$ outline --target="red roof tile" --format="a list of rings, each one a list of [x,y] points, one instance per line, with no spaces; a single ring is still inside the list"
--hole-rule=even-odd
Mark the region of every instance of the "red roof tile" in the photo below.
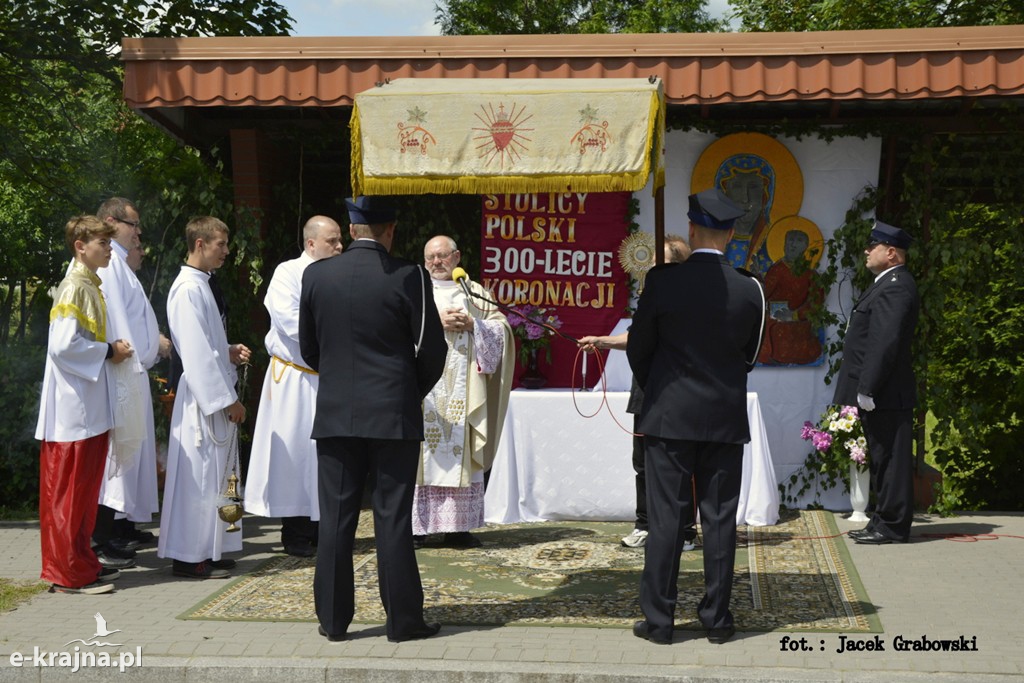
[[[387,78],[526,78],[661,77],[669,104],[712,104],[817,100],[905,100],[959,97],[1024,95],[1024,26],[982,27],[795,33],[661,34],[405,37],[126,39],[123,43],[125,101],[137,108],[196,106],[350,106],[356,94]]]

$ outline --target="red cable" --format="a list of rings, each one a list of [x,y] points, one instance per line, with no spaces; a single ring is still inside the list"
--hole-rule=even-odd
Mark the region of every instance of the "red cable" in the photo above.
[[[594,417],[599,413],[603,407],[608,409],[608,413],[618,427],[631,436],[642,436],[623,426],[614,413],[607,401],[607,380],[604,373],[603,359],[600,353],[593,354],[597,360],[598,368],[600,373],[602,398],[595,412],[589,415],[585,414],[581,411],[576,399],[577,391],[580,389],[575,385],[576,372],[579,362],[580,355],[586,352],[580,347],[577,351],[574,361],[572,373],[572,394],[574,406],[578,414],[585,419],[589,419]],[[586,390],[586,386],[581,389]]]

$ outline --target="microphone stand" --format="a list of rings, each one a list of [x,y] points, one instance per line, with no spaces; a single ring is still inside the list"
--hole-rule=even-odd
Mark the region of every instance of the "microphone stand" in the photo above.
[[[457,280],[462,287],[467,296],[482,300],[496,307],[504,313],[522,317],[520,313],[493,300],[476,293],[471,290],[466,282],[469,277],[461,277]],[[532,320],[530,322],[539,326],[569,341],[578,346],[579,340],[562,332],[556,328],[546,323]]]

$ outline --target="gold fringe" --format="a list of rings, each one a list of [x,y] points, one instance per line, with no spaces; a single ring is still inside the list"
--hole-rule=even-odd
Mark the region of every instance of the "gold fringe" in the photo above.
[[[648,130],[648,139],[652,140],[650,152],[654,169],[654,177],[653,192],[665,185],[665,170],[662,163],[664,159],[663,150],[665,143],[665,129],[667,117],[666,110],[666,102],[659,89],[652,97],[651,109],[649,113],[649,126],[654,128]]]
[[[378,195],[454,194],[510,194],[559,191],[570,192],[596,192],[635,191],[644,187],[647,182],[647,173],[641,172],[618,174],[574,175],[455,177],[412,177],[368,178],[363,181],[359,194]]]
[[[80,326],[92,334],[97,342],[105,342],[105,323],[102,330],[98,321],[88,317],[78,306],[68,303],[55,304],[50,310],[49,323],[59,318],[75,318]]]
[[[354,101],[350,124],[350,140],[351,146],[350,155],[351,161],[350,180],[352,188],[353,197],[358,197],[364,195],[363,186],[363,150],[361,138],[360,113],[358,103]]]

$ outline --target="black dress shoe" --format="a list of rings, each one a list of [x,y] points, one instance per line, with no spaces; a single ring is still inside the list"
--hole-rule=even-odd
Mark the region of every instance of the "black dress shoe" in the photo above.
[[[235,559],[229,558],[223,558],[219,560],[208,559],[206,563],[216,569],[229,570],[234,568],[237,563]]]
[[[482,542],[466,530],[461,532],[449,532],[444,535],[444,547],[459,549],[467,549],[481,547]]]
[[[441,623],[426,623],[424,628],[400,636],[392,637],[388,637],[389,642],[403,642],[413,640],[423,639],[431,637],[437,634],[441,628]]]
[[[852,539],[856,540],[856,539],[865,535],[866,534],[871,533],[870,529],[866,528],[851,530],[847,535]]]
[[[642,620],[634,623],[632,631],[634,636],[644,639],[656,644],[669,644],[672,642],[671,631],[667,637],[654,633],[646,620]]]
[[[854,537],[855,543],[862,544],[879,545],[893,543],[897,540],[884,535],[877,531],[870,531]]]
[[[334,635],[328,634],[322,626],[318,626],[318,633],[329,641],[332,642],[339,642],[347,640],[347,633],[343,633],[338,635]]]
[[[206,561],[195,563],[190,563],[173,559],[172,568],[172,575],[181,577],[200,580],[211,579],[225,579],[231,576],[227,570],[215,568]]]
[[[101,567],[115,569],[119,570],[131,568],[136,566],[135,560],[130,558],[121,558],[110,555],[107,550],[98,548],[94,550]]]
[[[134,539],[124,538],[114,538],[109,541],[107,545],[121,551],[135,551],[143,544],[139,541]]]
[[[142,544],[152,543],[156,538],[155,534],[149,531],[137,529],[133,527],[126,536],[126,538],[137,541]]]
[[[731,626],[723,628],[708,629],[706,635],[708,641],[714,644],[722,644],[728,641],[735,635],[736,631],[735,626]]]
[[[316,549],[311,542],[302,542],[304,543],[284,544],[284,552],[289,555],[297,557],[308,558],[316,555]]]

